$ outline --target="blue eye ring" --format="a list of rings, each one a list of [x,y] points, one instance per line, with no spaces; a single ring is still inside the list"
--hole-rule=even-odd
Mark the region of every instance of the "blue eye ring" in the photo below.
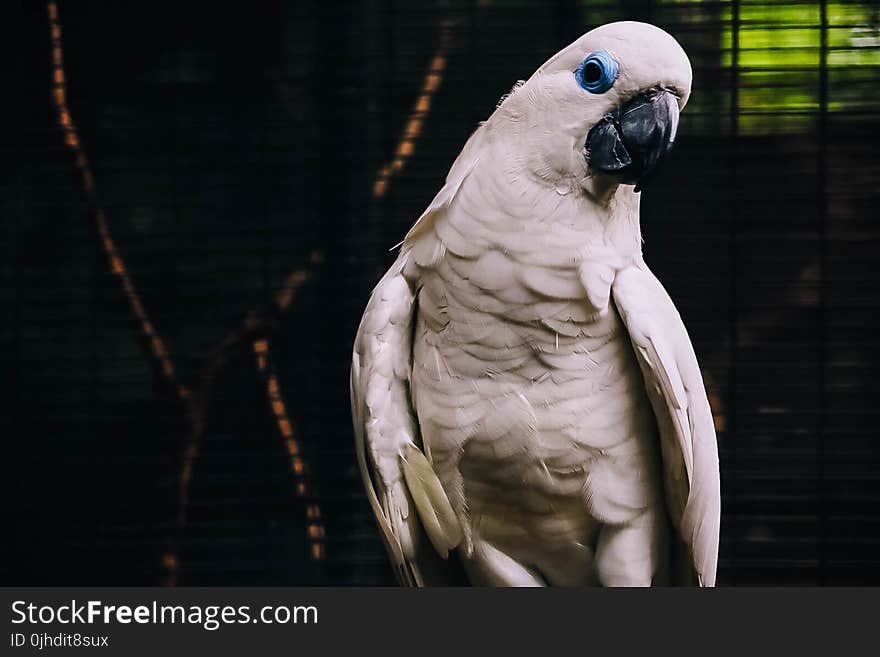
[[[590,93],[599,94],[603,93],[612,87],[619,74],[619,65],[617,61],[611,54],[604,50],[600,50],[593,53],[583,60],[575,72],[576,79],[581,87]]]

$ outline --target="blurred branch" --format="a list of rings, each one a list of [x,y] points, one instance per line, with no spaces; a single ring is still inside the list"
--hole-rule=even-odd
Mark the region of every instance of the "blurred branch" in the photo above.
[[[454,29],[458,24],[458,20],[451,18],[441,20],[440,29],[439,44],[423,80],[420,92],[414,104],[397,145],[393,159],[387,164],[380,168],[373,185],[373,197],[378,200],[385,195],[392,178],[403,170],[409,157],[415,152],[415,145],[422,132],[425,120],[429,114],[434,94],[440,87],[447,64],[447,55],[454,42]]]
[[[288,414],[276,370],[272,361],[271,340],[282,318],[289,310],[300,287],[310,280],[314,273],[324,263],[324,252],[317,248],[311,252],[307,267],[294,270],[285,277],[285,282],[277,294],[272,308],[262,312],[252,310],[247,313],[239,328],[229,333],[213,351],[206,366],[209,371],[216,371],[229,351],[248,341],[255,355],[257,368],[265,380],[267,397],[280,435],[284,440],[291,459],[291,470],[296,480],[297,494],[303,497],[309,488],[305,474],[307,470],[300,453],[299,444],[293,436],[293,426]],[[434,93],[439,89],[447,62],[447,55],[454,42],[454,29],[458,24],[457,20],[449,18],[441,20],[438,47],[431,59],[418,96],[397,145],[392,161],[380,169],[373,185],[373,199],[379,199],[386,193],[394,175],[402,171],[408,158],[412,155],[430,109]],[[195,462],[199,455],[202,431],[192,431],[186,446],[181,473],[178,520],[181,527],[185,526],[189,484]],[[315,502],[307,506],[307,518],[316,522],[309,523],[307,530],[312,546],[312,558],[318,560],[324,557],[323,540],[326,529],[320,524],[321,510]]]
[[[190,485],[204,434],[208,407],[216,378],[228,361],[230,353],[247,338],[257,335],[267,336],[277,325],[273,315],[249,313],[240,328],[225,337],[206,360],[201,370],[198,384],[194,392],[180,382],[168,348],[151,321],[119,249],[110,232],[106,216],[98,200],[91,168],[67,103],[66,75],[64,65],[62,34],[57,1],[47,0],[47,11],[52,51],[52,85],[51,96],[65,144],[73,154],[80,177],[85,201],[97,231],[100,245],[106,256],[110,271],[118,282],[128,302],[130,311],[136,319],[147,354],[154,363],[154,368],[184,404],[189,428],[183,451],[181,470],[179,476],[177,510],[175,526],[179,537],[169,539],[169,546],[162,559],[167,585],[176,585],[180,576],[179,535],[186,527]],[[275,392],[272,408],[287,443],[288,452],[298,446],[292,436],[292,425],[280,396],[278,381],[274,368],[269,366],[268,340],[264,337],[253,342],[254,348],[265,344],[264,354],[258,356],[258,371],[268,377],[269,390]],[[316,559],[323,559],[323,528],[320,508],[314,502],[306,507],[307,533],[312,543],[311,556]],[[276,300],[277,311],[286,312],[290,307],[296,291],[310,276],[309,270],[297,270],[289,274]],[[307,489],[304,460],[298,456],[292,464],[298,495],[303,496]],[[310,265],[320,264],[324,258],[322,251],[314,251],[310,258]]]
[[[277,371],[272,359],[271,340],[293,303],[297,292],[323,263],[325,254],[319,249],[312,251],[307,266],[288,273],[271,307],[261,312],[253,310],[247,313],[240,326],[226,335],[211,352],[200,369],[198,383],[193,391],[180,381],[168,348],[148,314],[118,247],[110,232],[107,218],[98,201],[93,174],[67,103],[61,24],[56,0],[47,0],[47,10],[52,48],[52,99],[65,143],[73,154],[80,176],[85,200],[111,273],[119,283],[138,326],[145,349],[156,371],[184,404],[189,429],[184,444],[179,477],[176,522],[177,537],[169,540],[169,547],[161,559],[167,573],[166,584],[174,585],[178,582],[180,565],[179,538],[186,526],[190,486],[203,441],[209,404],[217,377],[227,364],[234,350],[247,343],[255,356],[255,364],[265,383],[267,399],[279,433],[284,440],[297,495],[314,500],[313,485],[308,478],[309,469],[302,456],[300,443],[283,397]],[[402,132],[391,161],[379,169],[373,185],[373,197],[379,199],[385,195],[393,178],[403,170],[422,132],[435,94],[441,84],[458,19],[447,18],[441,21],[438,47],[431,59],[418,96]],[[320,507],[313,501],[306,504],[307,532],[313,560],[323,560],[325,531]]]
[[[56,111],[58,123],[64,136],[64,143],[73,154],[82,184],[86,205],[97,230],[100,244],[107,259],[110,271],[118,282],[125,296],[132,314],[137,321],[143,342],[146,346],[147,353],[154,363],[154,368],[164,379],[181,400],[188,404],[190,390],[178,381],[176,370],[167,347],[147,313],[146,309],[116,244],[111,235],[106,216],[98,201],[90,164],[81,143],[76,126],[68,107],[61,26],[56,0],[49,0],[47,9],[52,50],[52,83],[51,98]]]
[[[294,425],[288,413],[286,405],[281,395],[280,383],[274,366],[271,361],[269,341],[265,338],[254,341],[252,345],[258,371],[263,377],[271,410],[279,432],[283,438],[290,460],[290,468],[295,480],[295,488],[297,496],[304,498],[310,495],[314,498],[308,476],[308,471],[302,456]],[[314,501],[307,505],[307,536],[309,540],[311,558],[316,561],[324,559],[324,548],[325,528],[321,520],[322,514],[319,505]]]

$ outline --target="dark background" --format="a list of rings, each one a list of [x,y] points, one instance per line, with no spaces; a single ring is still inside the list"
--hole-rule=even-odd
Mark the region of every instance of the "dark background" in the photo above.
[[[878,289],[876,209],[880,179],[880,9],[877,2],[706,2],[601,0],[538,2],[112,2],[60,1],[66,104],[76,126],[75,147],[53,101],[53,45],[45,2],[7,2],[2,173],[0,373],[5,497],[2,584],[381,584],[393,581],[365,501],[353,456],[347,382],[351,343],[368,293],[393,258],[389,251],[429,202],[468,135],[512,85],[593,25],[626,18],[655,22],[679,38],[694,63],[694,97],[684,113],[677,148],[643,198],[644,253],[684,316],[710,386],[721,445],[723,512],[719,584],[880,584],[880,445],[877,433]],[[123,280],[109,263],[98,217],[102,216],[147,318],[139,316]],[[406,151],[391,177],[381,178],[410,127]],[[158,359],[153,337],[160,337],[170,360]],[[422,94],[433,61],[436,90]]]

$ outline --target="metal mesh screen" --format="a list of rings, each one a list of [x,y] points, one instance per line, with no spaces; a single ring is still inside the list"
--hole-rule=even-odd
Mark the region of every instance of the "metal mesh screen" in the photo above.
[[[651,21],[678,37],[694,65],[694,88],[675,151],[642,201],[646,259],[671,293],[689,329],[709,384],[721,445],[723,506],[720,584],[867,584],[880,582],[880,451],[876,439],[878,276],[875,260],[880,118],[880,9],[876,2],[713,2],[658,0],[439,3],[373,0],[366,2],[157,3],[135,9],[105,2],[11,3],[7,9],[21,36],[9,73],[17,83],[2,180],[2,364],[3,432],[12,468],[7,512],[12,530],[3,565],[5,583],[184,584],[390,584],[391,578],[355,469],[348,406],[348,366],[352,339],[369,292],[394,255],[389,252],[433,196],[468,135],[513,84],[590,27],[620,18]]]

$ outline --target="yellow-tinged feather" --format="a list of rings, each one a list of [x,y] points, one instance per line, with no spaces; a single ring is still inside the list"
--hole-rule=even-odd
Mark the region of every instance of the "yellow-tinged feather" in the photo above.
[[[451,504],[431,464],[420,450],[413,445],[408,445],[401,456],[401,464],[407,486],[429,539],[440,556],[446,559],[450,550],[458,546],[462,539],[462,530]]]

